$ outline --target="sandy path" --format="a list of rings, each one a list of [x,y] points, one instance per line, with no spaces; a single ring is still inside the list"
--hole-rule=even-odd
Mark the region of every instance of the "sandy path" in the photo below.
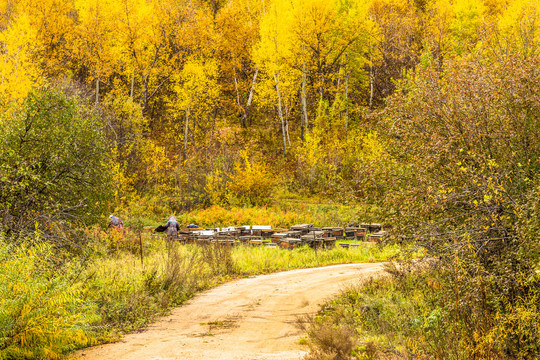
[[[149,327],[143,332],[127,335],[119,342],[86,349],[78,353],[77,357],[82,360],[173,360],[207,359],[234,360],[286,360],[301,359],[306,353],[305,347],[299,344],[299,338],[302,334],[295,326],[297,316],[316,312],[324,301],[348,285],[356,283],[363,277],[372,275],[382,269],[382,263],[372,264],[349,264],[310,269],[295,270],[243,279],[228,283],[200,294],[181,307],[174,310],[171,315],[163,318]]]

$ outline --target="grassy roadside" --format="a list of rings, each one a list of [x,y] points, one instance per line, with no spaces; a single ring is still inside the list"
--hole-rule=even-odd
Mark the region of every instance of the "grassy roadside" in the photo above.
[[[440,332],[439,322],[443,321],[442,311],[427,297],[428,271],[417,271],[407,274],[396,272],[387,276],[369,279],[359,286],[349,288],[323,306],[321,311],[315,316],[306,320],[303,325],[310,351],[305,360],[339,359],[343,360],[364,359],[447,358],[451,350],[447,346],[450,334]]]
[[[306,336],[304,340],[311,349],[305,360],[408,359],[538,359],[537,341],[533,346],[519,346],[514,343],[523,343],[538,336],[538,318],[535,305],[536,295],[532,291],[529,297],[523,297],[519,308],[511,312],[507,321],[501,320],[501,315],[489,317],[483,314],[491,326],[488,336],[477,336],[484,325],[479,321],[476,327],[469,327],[460,322],[458,310],[464,309],[463,300],[453,296],[447,297],[443,294],[447,289],[442,288],[446,274],[435,262],[428,266],[399,269],[390,267],[387,276],[370,279],[358,286],[349,288],[323,306],[319,313],[302,323]],[[513,354],[503,350],[505,346],[511,346]],[[481,296],[475,295],[475,301],[482,301]]]
[[[305,247],[288,250],[273,248],[242,246],[231,248],[216,246],[201,247],[193,245],[168,244],[159,238],[143,234],[143,259],[141,263],[139,239],[134,233],[122,238],[113,233],[96,237],[88,244],[86,260],[82,263],[75,258],[52,271],[57,255],[51,247],[35,247],[31,245],[16,247],[1,239],[0,250],[2,265],[0,269],[0,290],[2,306],[0,312],[0,359],[63,359],[75,349],[118,339],[123,334],[143,327],[199,292],[235,278],[284,270],[342,263],[382,261],[400,252],[397,247],[381,247],[371,244],[349,249],[315,250]]]

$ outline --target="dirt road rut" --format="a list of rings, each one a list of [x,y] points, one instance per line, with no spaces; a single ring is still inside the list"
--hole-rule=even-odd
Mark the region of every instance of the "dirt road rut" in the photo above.
[[[286,360],[301,359],[305,354],[307,349],[299,343],[299,337],[303,334],[295,327],[296,317],[316,312],[324,301],[345,287],[382,270],[382,263],[371,264],[349,264],[310,269],[295,270],[243,279],[225,284],[200,294],[181,307],[174,310],[171,315],[161,319],[142,332],[128,335],[119,342],[86,349],[78,353],[76,357],[82,360],[214,360]]]

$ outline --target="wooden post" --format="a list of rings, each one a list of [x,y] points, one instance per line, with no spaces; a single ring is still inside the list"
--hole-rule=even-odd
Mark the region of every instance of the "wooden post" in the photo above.
[[[143,244],[142,239],[141,228],[139,227],[138,233],[139,237],[140,253],[141,267],[144,267],[143,258]]]

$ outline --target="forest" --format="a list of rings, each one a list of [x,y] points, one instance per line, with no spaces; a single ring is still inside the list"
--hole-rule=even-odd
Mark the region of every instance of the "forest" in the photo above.
[[[158,277],[141,273],[141,287],[125,308],[113,307],[128,295],[103,293],[108,283],[87,269],[92,261],[120,248],[130,252],[134,244],[108,234],[99,246],[109,213],[119,214],[140,237],[141,229],[176,213],[186,224],[195,220],[202,226],[242,225],[256,221],[282,227],[311,221],[327,227],[361,221],[381,221],[388,227],[387,245],[403,247],[401,266],[389,270],[393,277],[369,283],[366,290],[337,299],[335,305],[377,311],[323,314],[314,323],[311,334],[337,321],[352,329],[361,346],[344,354],[332,347],[315,349],[313,359],[390,358],[385,349],[395,348],[402,358],[451,359],[530,359],[540,357],[540,177],[540,6],[535,0],[0,0],[0,275],[0,358],[61,358],[76,348],[109,340],[152,313],[167,293],[165,308],[180,304],[195,292],[239,274],[229,268],[214,269],[219,278],[176,288]],[[36,330],[34,322],[56,304],[66,304],[59,321],[48,330]],[[181,254],[187,267],[188,258],[203,261],[231,254]],[[26,306],[38,294],[50,294],[48,302]],[[85,316],[68,310],[83,302],[87,306]],[[419,269],[411,271],[420,255],[429,260]],[[97,324],[114,324],[114,330],[95,330]],[[126,318],[137,307],[138,320]],[[24,281],[35,277],[35,288]]]

